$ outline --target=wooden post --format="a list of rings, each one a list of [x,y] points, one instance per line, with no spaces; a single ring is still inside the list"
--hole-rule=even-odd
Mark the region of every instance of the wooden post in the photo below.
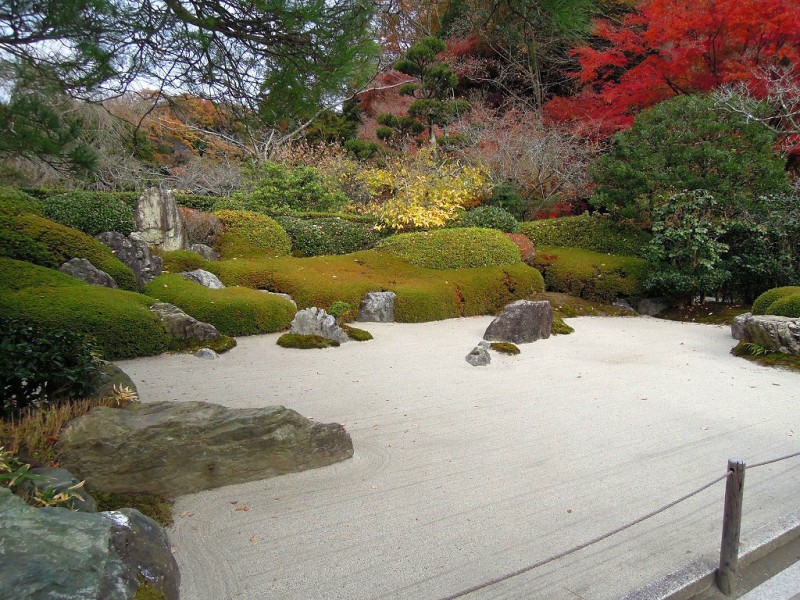
[[[737,582],[738,554],[741,526],[742,504],[745,469],[745,461],[731,458],[728,462],[728,475],[726,485],[722,536],[719,567],[716,574],[716,582],[718,587],[723,594],[730,596],[735,594]]]

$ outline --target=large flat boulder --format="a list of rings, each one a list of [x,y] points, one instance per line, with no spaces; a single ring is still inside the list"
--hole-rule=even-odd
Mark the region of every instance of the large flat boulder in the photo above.
[[[135,212],[135,221],[138,230],[147,244],[168,251],[190,249],[184,218],[171,191],[150,188],[139,198]]]
[[[224,289],[225,285],[220,281],[216,275],[208,271],[201,269],[195,269],[195,270],[178,273],[183,277],[211,289]]]
[[[139,284],[143,286],[162,273],[163,267],[163,259],[159,256],[152,254],[147,243],[139,232],[134,232],[127,236],[117,232],[103,232],[95,237],[110,248],[117,258],[133,271]]]
[[[201,342],[220,338],[222,334],[211,324],[202,322],[189,315],[176,306],[169,303],[157,303],[150,306],[150,311],[156,314],[165,328],[175,339],[190,342]]]
[[[2,599],[49,600],[132,600],[141,582],[148,582],[169,600],[178,600],[180,577],[166,532],[155,522],[133,509],[101,513],[74,512],[66,508],[33,508],[5,488],[0,486],[0,595]]]
[[[73,258],[59,266],[59,271],[90,284],[102,286],[110,288],[119,288],[114,279],[107,273],[97,268],[88,260],[84,258]]]
[[[749,318],[743,316],[735,325],[732,332],[734,336],[741,335],[741,340],[759,345],[771,351],[794,355],[800,355],[800,318],[769,315],[750,315]]]
[[[313,307],[301,310],[296,313],[291,323],[290,332],[303,335],[317,335],[340,343],[341,344],[349,341],[349,337],[345,331],[336,323],[336,319],[323,309],[316,307]]]
[[[552,330],[553,316],[552,308],[549,301],[537,301],[519,300],[505,306],[502,312],[488,326],[484,335],[484,340],[518,343],[528,343],[541,339],[549,338]]]
[[[110,492],[150,492],[172,497],[231,484],[251,481],[328,465],[353,457],[352,439],[340,424],[318,424],[291,410],[281,406],[252,409],[232,409],[204,402],[158,402],[130,406],[124,409],[99,407],[70,423],[60,436],[58,446],[62,466],[86,481],[88,486]]]

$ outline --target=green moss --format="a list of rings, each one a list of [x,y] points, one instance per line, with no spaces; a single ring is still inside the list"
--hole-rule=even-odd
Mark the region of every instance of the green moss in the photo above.
[[[109,493],[88,489],[86,490],[97,502],[98,511],[114,511],[124,508],[134,508],[163,526],[167,527],[173,525],[173,516],[172,511],[173,501],[156,494],[123,494]]]
[[[538,248],[533,264],[542,271],[548,290],[566,293],[590,300],[609,303],[619,297],[628,298],[640,297],[644,294],[643,282],[647,272],[647,263],[642,259],[629,256],[619,256],[603,254],[572,248],[543,247]]]
[[[223,335],[214,340],[207,340],[200,342],[195,342],[187,343],[183,340],[173,340],[169,347],[169,351],[193,352],[203,348],[208,348],[220,354],[224,353],[237,346],[236,340],[229,336]]]
[[[766,366],[782,368],[800,372],[800,356],[785,354],[778,352],[765,351],[763,348],[758,347],[753,344],[741,341],[731,351],[732,355]]]
[[[555,314],[561,315],[565,318],[572,318],[582,316],[636,316],[635,311],[618,307],[610,304],[592,301],[562,293],[556,292],[542,292],[536,294],[529,299],[534,300],[546,300],[550,302]]]
[[[498,230],[473,228],[455,228],[424,232],[405,233],[393,236],[382,241],[376,248],[403,259],[415,266],[434,269],[459,269],[513,264],[521,262],[519,248]]]
[[[791,316],[798,317],[800,314],[785,314],[800,311],[800,286],[786,286],[771,289],[761,294],[754,302],[752,308],[752,313],[758,315],[769,314],[774,315]]]
[[[58,326],[93,336],[100,346],[103,357],[110,360],[158,354],[168,349],[171,339],[156,316],[148,310],[155,299],[136,293],[86,284],[57,271],[18,261],[0,258],[0,313],[8,317],[16,317],[35,324]]]
[[[132,600],[167,600],[166,593],[158,589],[148,582],[144,581],[141,581]]]
[[[328,339],[317,335],[307,335],[291,333],[287,333],[280,336],[277,341],[278,345],[285,348],[302,349],[319,349],[331,347],[337,347],[340,345],[337,341]]]
[[[671,307],[659,313],[658,317],[664,319],[685,322],[690,322],[706,324],[727,325],[731,325],[735,317],[747,311],[746,308],[738,305],[731,305],[713,302],[708,302],[701,305],[689,305],[682,307]]]
[[[12,188],[0,186],[0,213],[14,215],[29,213],[41,215],[44,205],[42,201],[20,190]]]
[[[209,264],[212,261],[208,261],[198,254],[192,251],[181,250],[166,252],[161,255],[163,259],[163,268],[165,272],[174,273],[178,273],[200,269],[210,271]]]
[[[642,257],[651,238],[649,234],[638,227],[614,222],[607,218],[595,217],[585,213],[579,216],[525,222],[519,225],[519,232],[528,236],[536,246],[551,246],[567,248],[577,248],[602,253]]]
[[[557,314],[554,314],[553,322],[551,332],[554,335],[566,335],[570,334],[574,332],[574,328],[566,324],[561,316]]]
[[[367,341],[374,339],[371,333],[365,330],[358,328],[352,327],[347,325],[343,325],[342,328],[347,334],[350,340],[362,342]]]
[[[290,254],[291,248],[291,239],[276,221],[262,214],[247,211],[223,210],[212,213],[223,222],[225,229],[218,242],[218,248],[221,258],[226,259],[230,258],[278,256]]]
[[[198,320],[212,324],[224,335],[233,336],[248,335],[275,332],[288,327],[295,313],[294,307],[283,298],[246,288],[230,287],[222,289],[210,289],[176,274],[165,274],[148,283],[145,289],[147,293],[163,301],[174,304]]]
[[[490,348],[500,353],[511,355],[517,355],[521,353],[519,347],[512,343],[508,342],[493,342],[490,344]]]
[[[108,273],[122,289],[137,290],[138,286],[132,271],[114,256],[110,249],[100,242],[81,232],[33,214],[6,215],[0,214],[0,237],[7,239],[10,234],[16,241],[13,245],[0,245],[0,255],[19,260],[29,261],[48,267],[55,268],[72,258],[84,258],[90,261],[95,267]]]

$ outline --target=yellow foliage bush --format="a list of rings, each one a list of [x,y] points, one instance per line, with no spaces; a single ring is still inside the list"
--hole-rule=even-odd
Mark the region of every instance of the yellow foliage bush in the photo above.
[[[369,200],[362,204],[352,203],[349,208],[353,211],[371,215],[379,220],[383,226],[394,230],[431,229],[441,227],[454,218],[460,209],[476,206],[489,191],[487,173],[481,167],[463,166],[456,161],[439,158],[431,149],[423,149],[414,156],[395,159],[388,162],[387,167],[362,169],[355,175],[369,192]]]

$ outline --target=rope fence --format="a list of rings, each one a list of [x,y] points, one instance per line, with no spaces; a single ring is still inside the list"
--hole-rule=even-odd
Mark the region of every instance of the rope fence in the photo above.
[[[562,552],[519,569],[467,588],[445,597],[439,600],[455,600],[523,574],[575,553],[607,539],[657,515],[697,495],[718,483],[731,477],[733,473],[729,468],[724,475],[720,476],[683,496],[649,513],[615,529]],[[800,456],[800,451],[745,467],[747,470],[765,466]]]

